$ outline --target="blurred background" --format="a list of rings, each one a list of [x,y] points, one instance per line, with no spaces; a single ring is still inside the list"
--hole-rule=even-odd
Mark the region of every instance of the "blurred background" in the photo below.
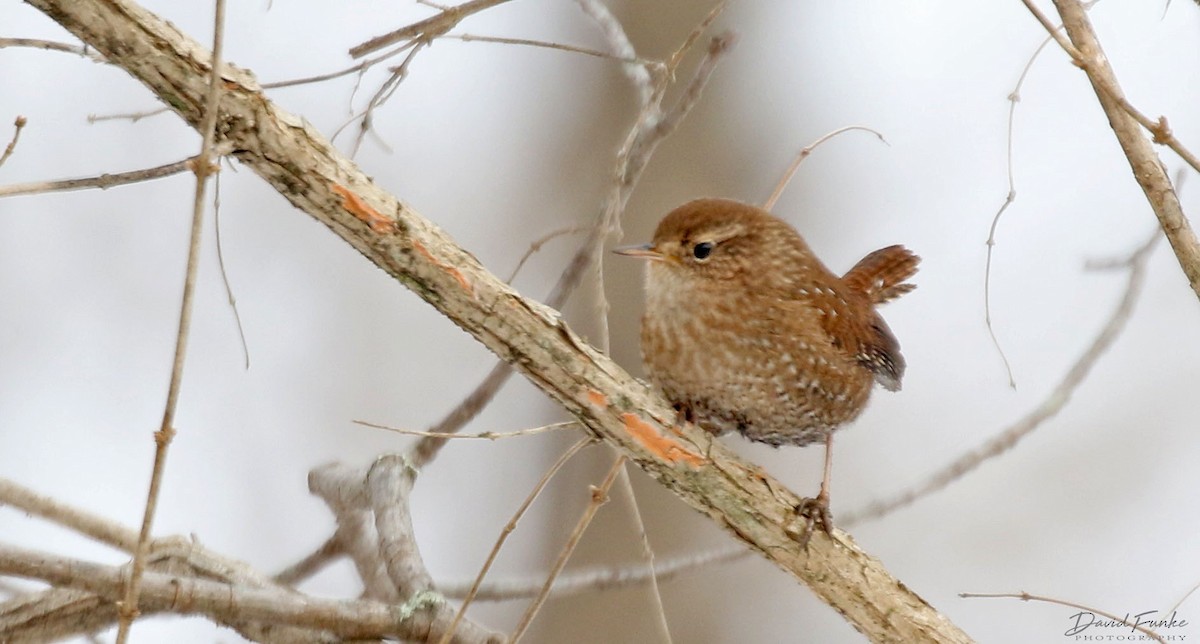
[[[878,392],[860,420],[837,435],[833,517],[905,488],[1022,417],[1051,391],[1108,318],[1126,283],[1124,272],[1085,272],[1085,260],[1125,255],[1157,225],[1082,73],[1052,44],[1035,63],[1020,94],[1012,142],[1017,197],[999,225],[992,274],[992,318],[1018,383],[1013,390],[983,321],[985,241],[1006,192],[1008,94],[1045,33],[1020,3],[863,1],[854,3],[734,2],[716,22],[739,36],[695,111],[653,157],[622,222],[627,243],[647,240],[660,216],[686,200],[707,194],[761,203],[797,150],[835,128],[857,123],[881,131],[889,145],[859,131],[835,138],[808,158],[773,212],[795,225],[831,268],[841,273],[871,249],[902,242],[923,256],[917,291],[883,310],[910,364],[902,393]],[[244,169],[221,174],[221,237],[252,360],[248,371],[219,275],[210,213],[186,374],[155,533],[193,535],[208,546],[272,574],[314,550],[332,532],[333,517],[306,488],[307,471],[330,460],[360,465],[411,440],[351,423],[355,418],[421,430],[455,406],[494,365],[494,356]],[[1126,331],[1061,413],[1011,451],[916,505],[851,530],[860,545],[980,642],[1061,642],[1076,610],[1047,604],[959,598],[957,593],[1030,591],[1125,614],[1168,609],[1200,581],[1197,420],[1200,416],[1200,308],[1166,243],[1151,258],[1146,288]],[[0,475],[131,526],[139,524],[168,380],[185,260],[193,179],[182,176],[112,189],[0,199]],[[499,276],[509,272],[533,240],[557,228],[589,223],[600,207],[617,150],[635,116],[636,96],[615,62],[547,49],[441,40],[419,55],[355,158],[376,181],[439,225]],[[0,49],[0,139],[18,114],[30,119],[15,154],[0,170],[0,185],[132,170],[195,155],[200,137],[172,114],[89,124],[87,117],[157,108],[150,93],[122,71],[64,53]],[[426,562],[439,581],[473,577],[504,523],[576,433],[493,441],[455,441],[420,475],[413,518]],[[862,638],[804,587],[766,562],[753,557],[696,571],[660,587],[676,642],[855,642]],[[348,47],[431,14],[415,3],[232,2],[227,20],[226,58],[269,83],[349,67]],[[1200,12],[1194,3],[1107,0],[1090,13],[1130,101],[1151,116],[1166,115],[1178,139],[1200,150]],[[592,446],[569,465],[523,520],[492,573],[495,579],[535,578],[547,570],[612,457],[606,448]],[[645,588],[550,601],[532,625],[529,642],[655,642],[655,613]],[[596,27],[574,3],[521,0],[470,17],[456,32],[604,47]],[[732,538],[634,470],[638,501],[659,560],[729,546]],[[609,2],[642,57],[667,58],[711,8],[710,1]],[[269,93],[329,136],[366,102],[387,72],[328,81]],[[610,255],[604,259],[613,357],[639,374],[640,264]],[[631,565],[640,551],[628,504],[616,499],[603,508],[571,564]],[[508,431],[565,419],[564,412],[518,376],[466,431]],[[119,566],[122,555],[0,506],[0,539]],[[803,495],[815,492],[820,478],[820,448],[775,450],[728,436],[725,441]],[[135,624],[133,641],[236,642],[240,636],[200,619],[157,618]],[[545,298],[579,239],[548,242],[513,282],[528,297]],[[1,36],[74,40],[28,5],[0,5]],[[211,3],[144,2],[200,42],[211,42]],[[351,566],[343,562],[302,586],[316,595],[344,597],[358,593]],[[526,606],[523,602],[474,605],[472,615],[484,624],[508,632]],[[597,295],[583,288],[566,309],[574,328],[597,335]],[[1182,604],[1178,616],[1200,625],[1200,598]],[[1184,211],[1200,205],[1200,185],[1184,186]],[[349,151],[354,127],[335,142]],[[1200,635],[1194,625],[1163,635]],[[1160,148],[1171,171],[1183,164]]]

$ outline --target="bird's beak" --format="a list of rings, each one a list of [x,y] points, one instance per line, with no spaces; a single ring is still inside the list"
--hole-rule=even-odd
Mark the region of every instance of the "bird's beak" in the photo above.
[[[652,243],[617,247],[612,250],[615,254],[652,260],[657,261],[665,261],[667,257],[655,249]]]

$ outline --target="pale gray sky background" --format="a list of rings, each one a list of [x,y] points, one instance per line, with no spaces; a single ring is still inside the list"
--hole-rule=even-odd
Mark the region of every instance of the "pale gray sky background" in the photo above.
[[[904,392],[877,392],[868,412],[837,437],[833,517],[906,487],[1022,416],[1052,389],[1105,321],[1124,287],[1124,274],[1084,272],[1084,261],[1127,253],[1156,225],[1084,77],[1055,46],[1048,47],[1030,73],[1017,111],[1013,161],[1019,195],[999,226],[991,292],[995,325],[1018,379],[1012,391],[983,322],[984,240],[1005,192],[1007,95],[1045,33],[1020,3],[863,1],[854,3],[734,2],[717,23],[740,36],[693,115],[654,158],[626,213],[626,241],[645,240],[662,213],[690,198],[709,194],[761,202],[795,151],[831,129],[858,123],[881,131],[890,145],[856,132],[829,142],[807,161],[774,212],[797,226],[832,269],[842,271],[872,249],[901,242],[924,257],[916,291],[883,311],[909,359]],[[407,440],[350,423],[362,419],[420,429],[439,418],[483,377],[495,360],[479,345],[245,170],[223,172],[221,222],[226,262],[246,329],[253,366],[247,372],[218,274],[209,216],[192,343],[156,533],[189,535],[271,573],[308,553],[330,534],[333,518],[306,490],[306,471],[328,461],[362,464]],[[1125,333],[1062,413],[1013,450],[940,493],[852,533],[897,576],[981,642],[1062,642],[1073,610],[1044,604],[957,598],[958,592],[1037,592],[1125,614],[1169,607],[1200,580],[1199,467],[1200,307],[1164,243],[1152,257],[1145,292]],[[140,520],[171,359],[193,182],[182,176],[113,190],[0,199],[0,475],[134,526]],[[616,150],[633,118],[633,92],[614,63],[557,51],[441,40],[422,55],[374,124],[386,147],[369,138],[356,159],[378,182],[441,226],[496,273],[506,275],[533,239],[554,228],[590,221],[599,206]],[[155,108],[151,94],[121,71],[57,52],[0,50],[0,133],[21,113],[30,119],[17,152],[0,171],[0,184],[130,170],[194,155],[199,137],[174,116],[88,125],[86,116]],[[506,519],[573,435],[452,444],[417,483],[415,521],[424,554],[436,578],[473,576]],[[854,642],[860,637],[806,589],[764,561],[751,559],[694,573],[661,587],[676,642]],[[1194,3],[1105,0],[1091,14],[1130,101],[1152,116],[1166,115],[1180,141],[1200,150],[1200,11]],[[430,13],[411,3],[245,2],[229,6],[226,57],[265,82],[320,73],[350,65],[346,48]],[[547,569],[610,457],[595,447],[576,460],[521,525],[496,567],[496,578],[533,576]],[[549,603],[533,626],[529,642],[654,642],[653,615],[644,591],[629,590]],[[598,32],[573,2],[518,0],[467,20],[459,31],[602,47]],[[650,536],[661,558],[727,545],[730,537],[635,472]],[[642,56],[667,56],[710,8],[705,1],[614,3]],[[353,95],[353,78],[270,93],[330,135],[383,79],[373,72]],[[639,374],[636,327],[641,305],[637,264],[607,257],[614,357]],[[517,377],[468,431],[511,430],[563,419],[563,412]],[[0,539],[118,565],[121,555],[0,507]],[[603,510],[576,563],[630,563],[638,550],[626,511],[614,502]],[[725,440],[801,493],[816,492],[820,449],[773,450],[731,437]],[[134,626],[134,642],[233,642],[239,636],[198,619],[151,619]],[[557,240],[531,261],[515,285],[534,298],[545,297],[575,242]],[[10,1],[0,6],[0,36],[72,39],[31,7]],[[211,40],[210,2],[145,4],[203,43]],[[351,596],[358,592],[346,564],[304,585],[316,595]],[[525,605],[511,603],[474,608],[479,621],[510,630]],[[574,327],[594,333],[592,298],[585,291],[568,309]],[[1194,626],[1163,632],[1200,637],[1200,598],[1179,609]],[[1184,211],[1200,205],[1200,185],[1186,185]],[[1172,172],[1182,163],[1159,150]]]

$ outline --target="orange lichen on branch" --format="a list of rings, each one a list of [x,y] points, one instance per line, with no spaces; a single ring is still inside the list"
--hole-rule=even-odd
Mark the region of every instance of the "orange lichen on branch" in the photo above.
[[[683,463],[693,467],[698,467],[707,461],[704,457],[689,450],[674,440],[659,433],[654,426],[632,413],[623,413],[622,418],[625,428],[636,441],[645,449],[661,460],[671,463]]]
[[[608,400],[604,393],[590,389],[586,393],[586,397],[589,404],[596,409],[603,409],[608,407]]]
[[[370,206],[357,195],[345,187],[338,184],[332,184],[332,190],[343,198],[342,205],[344,209],[371,227],[372,231],[378,234],[389,234],[396,231],[396,223]]]
[[[413,248],[423,255],[429,261],[452,275],[467,292],[471,294],[472,298],[476,297],[473,287],[462,271],[455,267],[444,263],[439,260],[422,244],[418,241],[412,240],[412,244]]]

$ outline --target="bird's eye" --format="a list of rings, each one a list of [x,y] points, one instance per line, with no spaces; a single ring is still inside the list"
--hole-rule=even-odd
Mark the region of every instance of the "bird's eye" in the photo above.
[[[696,244],[693,249],[693,256],[699,260],[704,260],[709,257],[714,247],[713,242],[702,242]]]

